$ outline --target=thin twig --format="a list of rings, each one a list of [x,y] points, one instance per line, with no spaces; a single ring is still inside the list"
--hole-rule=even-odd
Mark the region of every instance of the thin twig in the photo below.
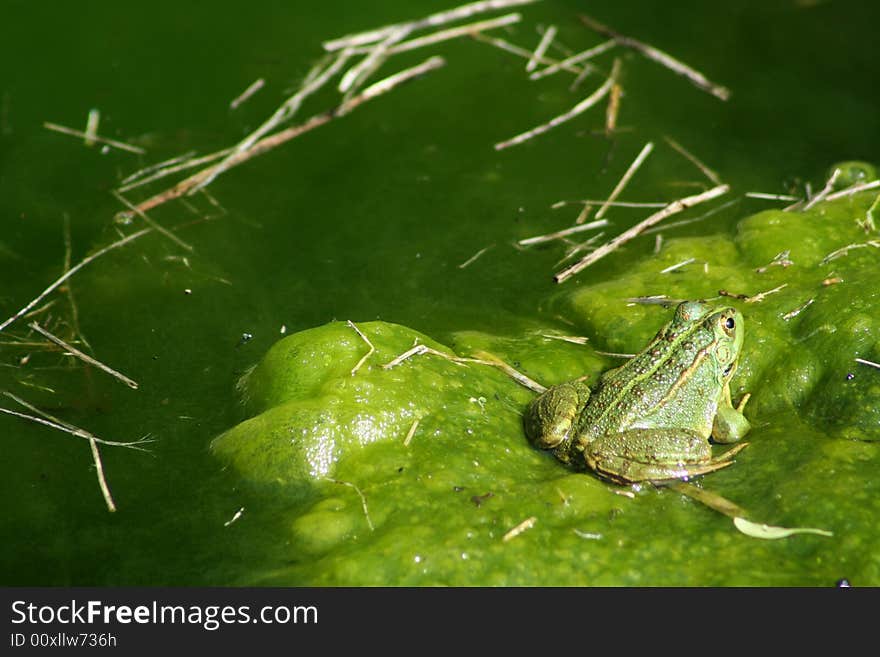
[[[646,57],[657,62],[689,80],[693,84],[722,100],[728,100],[730,96],[730,90],[707,79],[703,74],[655,47],[628,36],[623,35],[586,15],[581,15],[579,19],[589,28],[613,39],[620,45],[637,51]]]
[[[323,43],[324,49],[330,52],[346,48],[361,46],[383,40],[393,31],[407,25],[412,31],[429,27],[437,27],[481,13],[537,2],[539,0],[483,0],[434,14],[418,20],[394,24],[371,30],[341,37]]]
[[[184,241],[172,232],[148,216],[146,213],[130,202],[117,191],[113,189],[112,193],[117,199],[133,213],[139,216],[152,228],[172,241],[179,246],[191,252],[194,251],[193,246]]]
[[[389,48],[387,54],[396,54],[409,51],[464,36],[472,36],[476,33],[510,25],[521,21],[521,15],[517,13],[510,13],[497,18],[475,22],[441,31],[436,32],[425,36],[401,42]],[[351,53],[358,54],[370,53],[371,48],[354,48]]]
[[[665,268],[658,273],[665,274],[670,273],[676,271],[681,268],[696,261],[696,257],[691,257]]]
[[[19,319],[27,313],[43,299],[78,271],[98,258],[113,250],[121,247],[148,233],[153,232],[154,228],[146,228],[131,234],[103,248],[91,255],[86,257],[76,265],[68,270],[35,298],[20,310],[3,322],[0,326],[0,332]]]
[[[54,335],[34,321],[27,325],[42,335],[51,342],[61,347],[76,357],[85,362],[98,368],[134,389],[138,389],[138,383],[81,351]]]
[[[804,303],[800,306],[782,315],[782,318],[786,321],[790,320],[798,315],[807,308],[815,302],[815,298],[810,298]]]
[[[847,255],[850,250],[869,247],[880,248],[880,241],[874,240],[870,240],[864,243],[854,243],[840,248],[826,255],[819,264],[823,265],[842,256]]]
[[[707,166],[694,155],[687,150],[675,140],[668,136],[664,136],[665,141],[675,150],[698,168],[714,185],[718,185],[723,184],[716,172]]]
[[[616,46],[616,42],[612,39],[580,53],[576,54],[531,74],[530,79],[534,81],[556,73],[564,69],[568,70],[571,67],[593,58],[607,51]]]
[[[528,60],[533,56],[533,52],[510,43],[504,39],[486,36],[481,32],[476,32],[469,35],[476,40],[513,54]],[[561,67],[567,71],[574,74],[581,75],[592,69],[589,65],[583,70],[571,65],[565,65]],[[538,59],[542,64],[552,65],[561,64],[558,60],[543,56]]]
[[[262,89],[265,84],[265,80],[263,78],[259,78],[246,88],[241,94],[231,101],[229,106],[231,110],[236,110],[241,105],[251,98],[257,92]]]
[[[610,203],[614,202],[633,176],[653,150],[653,142],[647,142],[612,191],[606,202],[599,209],[596,214],[596,219],[601,219],[609,207]]]
[[[605,136],[609,138],[613,135],[617,128],[617,122],[620,105],[620,99],[622,95],[622,86],[616,82],[612,87],[609,93],[609,99],[606,111]]]
[[[855,194],[864,191],[880,187],[880,179],[869,182],[856,184],[824,197],[826,201],[834,200]]]
[[[351,371],[351,376],[354,376],[367,359],[376,351],[375,347],[367,337],[351,320],[347,320],[348,326],[354,330],[368,346],[369,350],[358,362]]]
[[[403,446],[408,447],[412,439],[419,424],[420,421],[417,417],[413,422],[403,442]]]
[[[546,52],[557,33],[557,28],[555,25],[551,25],[543,34],[535,50],[527,63],[525,68],[526,72],[532,72],[538,65],[539,59],[543,58]]]
[[[97,132],[100,121],[100,111],[97,109],[91,109],[88,114],[86,128],[84,134],[84,144],[87,146],[93,146],[96,142]]]
[[[73,330],[75,336],[78,337],[87,348],[91,349],[91,346],[83,334],[80,328],[78,306],[74,297],[72,285],[68,284],[65,289],[71,311],[71,322]],[[72,241],[70,227],[70,217],[66,212],[63,217],[63,221],[65,249],[63,272],[67,272],[70,269],[72,260]]]
[[[757,199],[770,200],[787,201],[789,202],[802,200],[798,197],[790,195],[773,194],[758,192],[746,192],[744,196]]]
[[[136,172],[127,178],[123,185],[116,190],[120,192],[124,192],[150,183],[178,172],[200,166],[224,157],[233,151],[231,147],[201,157],[195,158],[190,156],[173,158],[163,163],[151,166]]]
[[[599,102],[608,93],[615,82],[619,71],[619,60],[615,60],[611,73],[604,83],[594,92],[567,112],[555,117],[548,122],[502,142],[496,143],[494,147],[496,151],[516,145],[542,134],[576,117]]]
[[[607,226],[609,222],[604,219],[601,220],[577,225],[551,233],[523,239],[516,242],[521,246],[526,246],[554,241],[568,236],[574,234],[600,227]]]
[[[367,505],[366,497],[359,487],[352,482],[334,479],[329,479],[334,483],[352,488],[359,496],[361,501],[363,510],[367,524],[370,530],[374,532],[375,528],[370,517]]]
[[[857,357],[853,359],[859,363],[880,369],[880,363],[875,362],[860,358]]]
[[[659,202],[625,202],[617,201],[609,203],[607,200],[599,200],[586,199],[582,200],[568,200],[558,201],[551,205],[551,209],[557,209],[572,204],[582,204],[590,206],[602,205],[607,204],[612,207],[641,208],[661,208],[666,207],[669,203]]]
[[[85,139],[91,139],[97,142],[105,144],[119,149],[138,154],[143,154],[147,152],[142,148],[96,135],[88,135],[84,132],[76,130],[50,122],[44,122],[43,126],[47,129],[61,133]]]
[[[15,395],[7,391],[3,391],[3,394],[35,413],[44,417],[38,417],[25,414],[5,408],[0,408],[0,412],[32,421],[86,440],[94,440],[103,445],[123,447],[145,452],[150,451],[140,446],[145,443],[153,442],[152,438],[144,438],[129,442],[123,442],[100,439],[90,432],[63,421],[37,408]]]
[[[280,145],[327,123],[339,116],[346,114],[360,105],[384,94],[400,85],[445,65],[445,61],[439,57],[432,57],[421,64],[404,70],[375,83],[347,101],[330,110],[317,114],[303,123],[283,130],[261,139],[246,150],[232,155],[226,170],[239,165]],[[205,180],[214,175],[217,164],[196,173],[164,191],[140,203],[137,207],[143,212],[192,192]]]
[[[223,160],[212,168],[211,173],[196,185],[195,189],[204,188],[225,171],[233,166],[235,158],[250,148],[263,137],[277,127],[293,117],[301,106],[305,99],[323,87],[342,68],[349,58],[349,51],[342,51],[330,65],[319,74],[310,77],[299,90],[278,107],[272,115],[255,130],[237,144]]]
[[[588,255],[578,262],[555,275],[554,279],[559,284],[613,251],[623,244],[637,236],[650,227],[658,223],[669,216],[680,212],[688,208],[715,198],[729,191],[729,185],[720,185],[700,194],[680,199],[672,202],[663,209],[637,224]]]
[[[458,269],[463,269],[467,267],[474,262],[484,254],[496,245],[492,244],[481,249],[465,261],[458,265]]]
[[[504,534],[501,541],[506,542],[511,540],[525,531],[532,528],[537,523],[537,519],[534,515],[521,522]]]
[[[841,168],[835,168],[834,170],[821,191],[809,200],[809,202],[804,205],[803,210],[808,210],[818,203],[825,199],[832,191],[837,180],[842,173]]]
[[[98,483],[109,512],[115,512],[117,508],[107,483],[99,450],[96,441],[90,438],[89,442],[93,459],[95,466]]]

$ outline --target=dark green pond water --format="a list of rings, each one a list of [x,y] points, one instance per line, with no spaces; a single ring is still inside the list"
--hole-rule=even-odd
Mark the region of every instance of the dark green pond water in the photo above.
[[[654,236],[638,239],[561,286],[551,280],[566,245],[517,250],[515,240],[571,226],[579,208],[550,209],[560,199],[605,198],[647,140],[656,148],[621,197],[631,201],[669,201],[707,188],[702,174],[663,140],[671,136],[713,168],[741,200],[702,222],[663,232],[665,239],[732,234],[739,219],[779,204],[741,198],[745,191],[781,193],[821,187],[832,162],[880,159],[880,96],[875,79],[878,9],[865,2],[595,2],[588,12],[615,28],[668,51],[733,91],[726,104],[632,52],[620,50],[623,88],[618,132],[611,141],[602,134],[605,104],[523,145],[496,153],[492,145],[566,111],[599,85],[604,74],[589,76],[575,92],[567,73],[529,82],[523,59],[468,39],[393,57],[379,72],[386,75],[440,53],[446,66],[220,177],[208,189],[223,211],[201,194],[150,212],[155,221],[176,227],[192,252],[154,233],[96,261],[70,280],[81,330],[96,357],[139,382],[137,391],[46,346],[26,326],[33,319],[69,339],[74,315],[65,289],[48,296],[53,306],[0,332],[0,388],[109,441],[153,437],[149,454],[103,446],[103,465],[119,511],[106,511],[87,442],[7,415],[0,416],[3,513],[0,582],[7,585],[414,584],[832,585],[844,576],[857,585],[878,585],[878,426],[855,439],[844,437],[849,408],[826,405],[825,415],[793,395],[789,411],[755,388],[753,444],[738,463],[705,482],[773,525],[832,527],[835,537],[801,536],[770,542],[742,536],[727,519],[669,491],[644,490],[631,499],[586,474],[574,474],[526,445],[514,421],[449,455],[446,474],[418,472],[445,459],[442,443],[407,462],[404,482],[366,490],[379,531],[339,526],[336,503],[360,513],[359,498],[349,489],[294,494],[247,478],[210,453],[211,440],[244,419],[235,383],[281,336],[338,320],[382,320],[405,325],[457,349],[490,334],[496,350],[540,326],[587,333],[598,350],[638,349],[667,316],[658,312],[616,325],[612,303],[567,325],[575,301],[559,298],[560,288],[622,300],[631,288],[618,287],[654,249]],[[113,189],[134,170],[188,151],[207,153],[229,146],[260,124],[299,84],[320,55],[323,40],[446,9],[452,2],[153,3],[139,7],[107,2],[45,6],[5,0],[0,37],[0,310],[8,318],[63,273],[66,223],[70,223],[72,263],[118,238]],[[503,37],[530,50],[538,43],[538,26],[557,25],[559,41],[576,52],[602,41],[576,19],[582,3],[546,1],[517,9],[525,18]],[[146,156],[82,145],[82,140],[45,130],[44,120],[82,129],[91,108],[101,111],[99,134],[143,147]],[[803,373],[801,343],[774,341],[752,333],[753,362]],[[535,365],[547,383],[620,364],[560,347],[561,376]],[[557,494],[573,502],[553,520],[501,544],[503,532],[549,505]],[[417,486],[421,474],[435,477],[431,496],[394,501],[412,517],[383,515],[382,500]],[[615,235],[651,211],[614,210],[606,236]],[[329,87],[304,106],[301,119],[334,106],[339,96]],[[266,86],[236,111],[228,103],[258,77]],[[863,314],[876,321],[878,304],[862,276]],[[351,463],[337,477],[369,482],[374,473]],[[396,454],[381,447],[372,463],[397,468]],[[862,357],[880,360],[873,323]],[[855,382],[878,386],[865,366]],[[478,476],[466,474],[476,458],[487,465]],[[761,381],[755,366],[742,372],[749,383]],[[433,493],[467,485],[458,498]],[[494,489],[494,497],[478,505],[470,499]],[[459,266],[485,247],[492,247],[464,269]],[[28,413],[6,396],[0,406]],[[478,511],[471,539],[465,518]],[[607,72],[611,54],[596,61]]]

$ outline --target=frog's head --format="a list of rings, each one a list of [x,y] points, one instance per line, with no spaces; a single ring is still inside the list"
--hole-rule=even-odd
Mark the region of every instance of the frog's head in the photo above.
[[[719,309],[715,309],[704,319],[704,326],[715,336],[712,343],[714,346],[713,357],[722,374],[723,383],[729,381],[734,374],[744,337],[743,315],[733,307],[725,307]]]

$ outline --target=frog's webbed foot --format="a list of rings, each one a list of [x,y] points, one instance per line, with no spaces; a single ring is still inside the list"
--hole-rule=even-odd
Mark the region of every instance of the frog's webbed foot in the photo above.
[[[573,381],[549,388],[530,403],[524,414],[524,427],[526,435],[532,444],[543,449],[552,449],[559,459],[568,463],[568,449],[577,431],[577,419],[581,414],[590,394],[589,387],[581,381]]]
[[[707,440],[695,432],[681,429],[634,429],[601,437],[592,442],[584,451],[587,466],[606,479],[622,484],[644,481],[660,482],[676,479],[685,479],[715,471],[731,465],[733,457],[749,443],[743,443],[716,457],[712,457],[711,448]]]

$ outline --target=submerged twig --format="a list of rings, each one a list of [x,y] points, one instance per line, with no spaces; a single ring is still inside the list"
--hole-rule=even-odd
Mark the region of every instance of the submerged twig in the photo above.
[[[357,493],[360,498],[364,515],[370,531],[374,531],[375,528],[369,514],[366,498],[364,494],[359,487],[352,482],[334,479],[329,479],[334,483],[352,488]]]
[[[511,540],[525,531],[535,526],[538,517],[532,516],[521,522],[504,534],[501,541],[506,542]]]
[[[34,321],[27,325],[39,333],[51,342],[61,347],[76,357],[85,362],[98,368],[122,382],[133,389],[138,389],[138,383],[133,380],[76,348],[54,335]]]
[[[539,43],[527,63],[525,68],[527,73],[533,71],[538,65],[539,59],[543,58],[543,57],[557,33],[557,28],[555,25],[551,25],[544,33],[541,38]]]
[[[459,269],[463,269],[467,267],[496,245],[492,244],[481,249],[465,261],[459,264],[458,267]]]
[[[716,172],[707,166],[700,160],[677,142],[668,136],[664,136],[665,141],[675,150],[698,168],[714,185],[718,185],[723,184]]]
[[[593,263],[617,249],[623,244],[637,236],[646,229],[658,223],[667,217],[699,204],[715,198],[729,191],[729,185],[720,185],[700,194],[683,198],[672,202],[662,209],[624,232],[586,256],[578,262],[555,275],[554,279],[559,283],[563,282]]]
[[[130,202],[117,191],[113,190],[112,192],[114,196],[118,200],[133,213],[142,218],[149,226],[175,243],[190,252],[194,251],[193,246],[184,241],[172,232],[151,218],[143,211]]]
[[[229,106],[231,110],[235,110],[249,99],[265,85],[265,81],[263,78],[259,78],[246,88],[241,94],[231,101]]]

